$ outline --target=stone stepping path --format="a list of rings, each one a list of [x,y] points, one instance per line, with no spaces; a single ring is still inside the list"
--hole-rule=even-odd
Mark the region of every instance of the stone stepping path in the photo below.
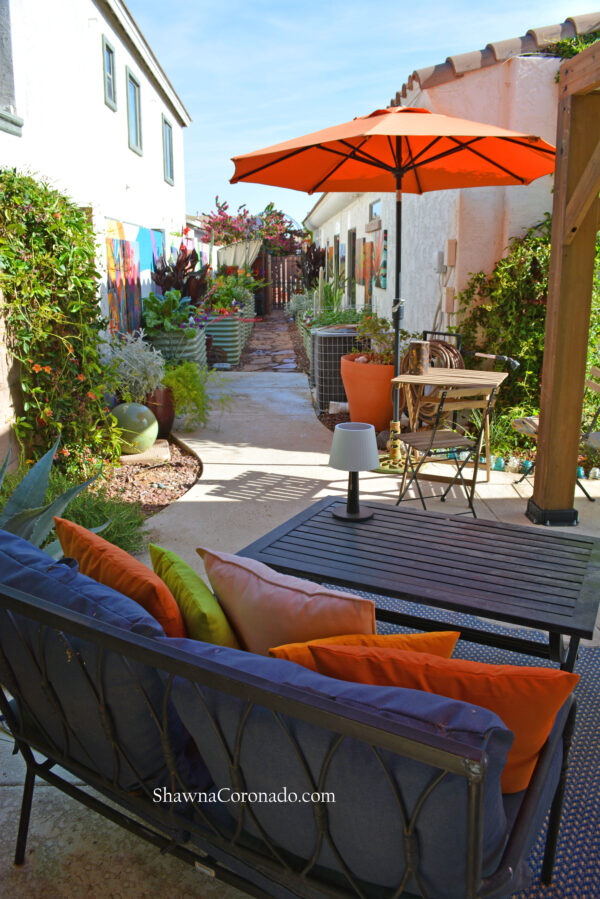
[[[289,324],[287,316],[283,310],[278,309],[273,311],[261,321],[255,322],[250,336],[243,351],[239,365],[233,370],[242,371],[268,371],[295,372],[299,371],[297,365],[292,341],[289,332]]]

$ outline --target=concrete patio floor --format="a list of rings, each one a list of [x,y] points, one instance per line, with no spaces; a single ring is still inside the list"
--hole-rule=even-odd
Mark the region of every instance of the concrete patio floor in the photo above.
[[[347,476],[327,467],[332,434],[315,417],[305,374],[289,372],[223,372],[221,388],[231,395],[231,410],[212,416],[208,428],[189,433],[178,433],[177,437],[201,457],[204,467],[201,479],[184,497],[149,520],[150,540],[176,551],[202,574],[203,568],[195,547],[206,546],[234,553],[328,493],[345,496]],[[181,861],[160,856],[156,850],[51,788],[38,783],[35,788],[26,864],[18,869],[12,863],[24,769],[20,758],[11,756],[12,740],[0,733],[0,816],[3,838],[0,848],[0,895],[6,899],[49,899],[101,897],[122,897],[126,899],[197,897],[241,899],[242,894],[186,867]],[[491,482],[478,484],[476,506],[478,517],[527,525],[524,511],[531,486],[526,482],[516,487],[514,474],[494,472]],[[398,478],[372,473],[361,475],[361,495],[393,504],[397,498]],[[565,532],[600,535],[600,503],[591,503],[582,496],[576,498],[581,524]],[[434,499],[429,507],[434,511],[465,511],[465,498],[457,489],[444,507]],[[600,481],[587,482],[591,493],[600,498]],[[148,554],[139,557],[149,565]]]

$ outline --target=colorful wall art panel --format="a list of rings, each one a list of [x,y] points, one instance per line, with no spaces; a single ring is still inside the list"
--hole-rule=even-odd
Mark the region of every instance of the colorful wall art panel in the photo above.
[[[326,276],[328,279],[334,277],[334,250],[333,246],[327,245],[327,269]]]
[[[164,236],[162,231],[144,228],[115,220],[107,220],[106,230],[108,312],[111,332],[131,332],[141,328],[142,312],[142,297],[148,295],[154,286],[150,276],[155,267],[156,259],[164,253]]]
[[[356,243],[355,279],[357,284],[364,285],[364,254],[365,238],[359,238]]]
[[[378,232],[374,242],[373,259],[373,273],[374,287],[385,289],[387,284],[387,230],[383,230]]]
[[[341,243],[339,251],[339,275],[341,279],[345,280],[346,276],[346,244]]]
[[[364,251],[364,273],[365,295],[364,301],[366,305],[371,305],[373,294],[373,263],[374,247],[372,241],[365,242]]]

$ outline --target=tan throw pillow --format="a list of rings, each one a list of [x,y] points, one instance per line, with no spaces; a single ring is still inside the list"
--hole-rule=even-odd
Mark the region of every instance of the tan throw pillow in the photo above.
[[[235,555],[199,548],[212,587],[243,647],[252,652],[267,655],[270,647],[348,633],[375,634],[375,607],[372,601],[347,593],[327,589],[309,581],[281,574],[259,562]]]

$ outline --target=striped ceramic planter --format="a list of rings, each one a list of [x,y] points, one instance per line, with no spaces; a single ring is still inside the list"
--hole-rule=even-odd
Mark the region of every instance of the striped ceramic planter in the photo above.
[[[241,306],[241,315],[242,319],[248,319],[248,321],[243,321],[242,325],[243,343],[245,344],[249,337],[254,324],[252,320],[256,316],[255,299],[253,295],[249,294],[249,299]]]
[[[206,335],[213,337],[213,346],[217,347],[225,352],[227,357],[226,360],[230,365],[235,365],[239,362],[244,342],[243,333],[243,327],[245,323],[241,322],[239,318],[232,316],[222,318],[217,316],[213,320],[209,319],[206,324]]]
[[[183,333],[171,332],[164,332],[157,336],[147,337],[148,342],[161,352],[165,359],[179,362],[192,361],[203,367],[207,365],[206,344],[205,330],[198,330],[193,338],[186,338]]]
[[[309,361],[311,360],[312,351],[311,340],[311,329],[304,324],[300,318],[296,318],[296,326],[301,336]]]

